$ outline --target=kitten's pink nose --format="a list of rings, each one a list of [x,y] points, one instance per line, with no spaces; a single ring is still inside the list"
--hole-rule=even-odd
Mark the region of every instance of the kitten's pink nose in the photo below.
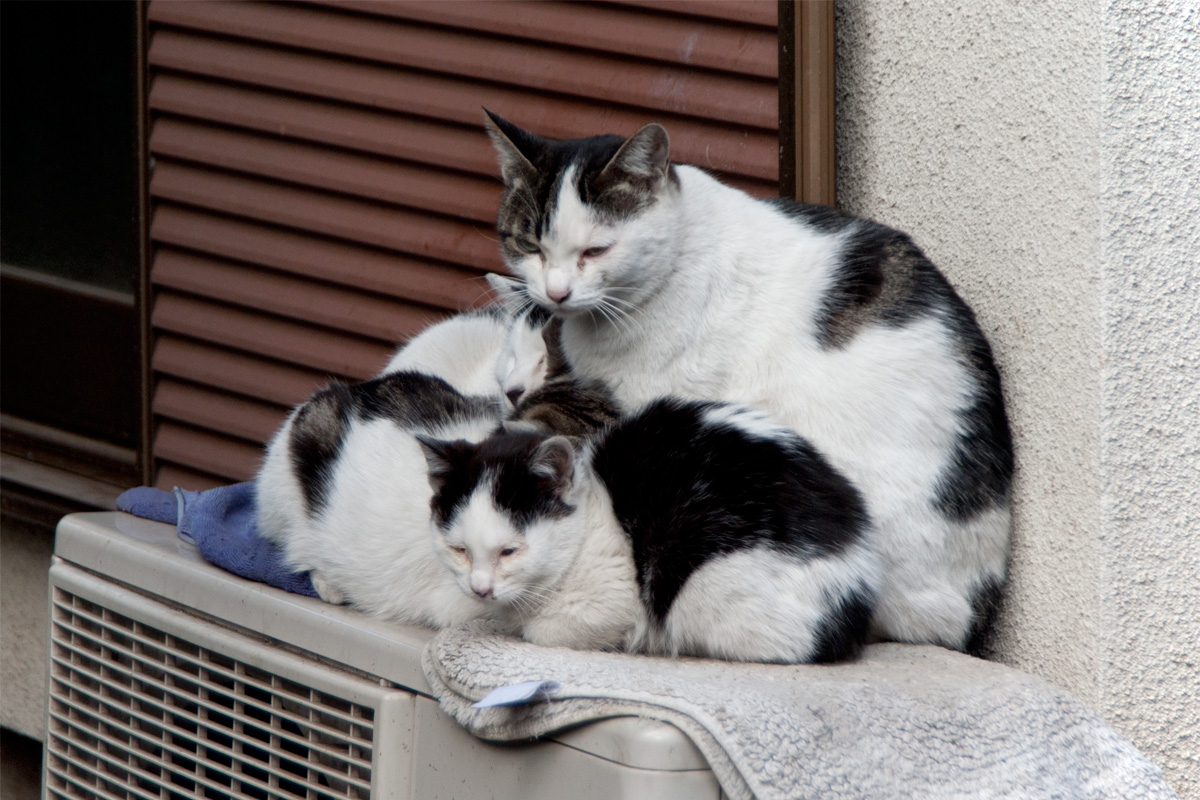
[[[483,599],[491,598],[493,591],[491,586],[483,587],[473,586],[472,589],[477,596]]]
[[[553,302],[562,303],[566,301],[570,296],[572,292],[571,287],[553,288],[547,287],[547,295]]]

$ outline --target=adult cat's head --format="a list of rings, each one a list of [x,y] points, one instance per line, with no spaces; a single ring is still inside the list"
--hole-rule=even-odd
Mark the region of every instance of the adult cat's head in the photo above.
[[[676,226],[670,224],[670,213],[679,186],[670,165],[668,136],[661,124],[649,123],[626,140],[614,134],[566,141],[537,136],[489,112],[486,126],[499,155],[505,187],[497,224],[505,260],[511,272],[524,282],[530,299],[561,317],[590,313],[619,317],[656,285],[654,268],[675,244]]]
[[[434,549],[467,594],[523,612],[533,612],[574,562],[584,537],[583,522],[576,505],[575,453],[568,439],[524,431],[496,434],[477,444],[460,441],[449,442],[418,437],[427,459],[433,495],[431,502]]]

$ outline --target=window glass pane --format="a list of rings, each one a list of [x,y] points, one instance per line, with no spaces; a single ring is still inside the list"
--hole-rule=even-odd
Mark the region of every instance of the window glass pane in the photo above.
[[[136,56],[135,6],[130,2],[3,2],[0,25],[0,241],[0,259],[5,263],[37,270],[107,288],[132,292],[137,268],[137,181],[135,80]]]

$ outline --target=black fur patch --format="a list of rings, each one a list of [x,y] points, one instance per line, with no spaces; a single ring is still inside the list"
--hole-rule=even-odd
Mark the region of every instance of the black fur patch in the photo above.
[[[1003,583],[993,580],[986,580],[972,591],[971,604],[974,618],[972,627],[964,652],[979,657],[984,657],[990,644],[990,639],[1003,597]]]
[[[934,507],[948,518],[964,521],[1009,500],[1014,461],[1012,442],[999,379],[990,347],[972,312],[945,278],[907,235],[871,221],[826,214],[809,206],[801,217],[821,230],[840,230],[854,225],[817,323],[821,344],[828,349],[844,346],[864,327],[870,324],[901,326],[928,315],[937,315],[948,325],[960,347],[963,360],[980,391],[974,405],[960,414],[962,431],[955,445],[953,457],[940,481]]]
[[[865,326],[872,323],[900,326],[936,310],[953,314],[958,310],[949,305],[957,296],[941,274],[928,260],[907,235],[873,222],[862,220],[850,235],[832,285],[824,300],[818,326],[822,345],[828,348],[844,346]]]
[[[857,218],[850,216],[833,207],[817,204],[799,202],[790,198],[780,197],[767,199],[766,202],[789,216],[803,221],[810,226],[820,231],[830,233],[839,231],[855,222]]]
[[[640,585],[650,611],[661,623],[691,573],[717,555],[766,545],[800,558],[839,553],[862,536],[868,518],[860,493],[814,449],[796,435],[773,441],[751,436],[731,426],[703,424],[702,415],[715,405],[662,399],[617,427],[597,445],[592,466],[611,494],[615,514],[631,540]]]
[[[402,371],[350,386],[361,419],[370,420],[381,418],[388,419],[405,428],[436,424],[448,421],[471,419],[497,407],[491,399],[464,396],[443,380],[423,373]]]
[[[498,508],[507,512],[517,528],[523,528],[537,519],[560,518],[570,513],[573,507],[565,503],[552,488],[553,481],[530,471],[530,465],[539,445],[549,437],[531,432],[499,432],[476,445],[463,442],[454,442],[443,448],[441,454],[447,463],[446,469],[438,475],[442,484],[431,500],[432,516],[441,527],[448,526],[460,509],[466,505],[482,483],[490,480],[494,500]]]
[[[833,662],[852,658],[860,652],[866,640],[875,603],[873,592],[863,589],[839,600],[834,609],[822,622],[818,629],[813,662]]]
[[[300,482],[309,515],[314,515],[326,507],[335,465],[352,420],[389,419],[404,429],[470,419],[485,415],[498,416],[498,406],[490,399],[463,396],[442,379],[416,372],[397,372],[356,384],[336,382],[320,390],[301,406],[294,419],[290,433],[290,450],[292,466]]]
[[[299,480],[309,516],[314,515],[324,508],[328,500],[329,485],[332,479],[333,467],[340,452],[354,409],[353,392],[347,384],[334,383],[318,392],[300,407],[293,420],[289,436],[291,464]]]
[[[971,327],[964,325],[959,334],[960,341],[966,341],[969,361],[980,382],[980,392],[974,404],[961,414],[962,430],[954,447],[952,459],[939,480],[934,506],[948,518],[965,521],[1009,501],[1014,470],[1014,456],[1012,439],[1003,399],[1000,376],[992,358],[991,347],[975,325],[970,310],[963,306],[963,313],[970,316]]]

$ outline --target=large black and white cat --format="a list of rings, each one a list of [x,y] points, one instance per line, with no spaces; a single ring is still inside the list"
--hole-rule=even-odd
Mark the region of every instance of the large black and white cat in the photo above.
[[[429,459],[434,533],[464,594],[506,610],[523,637],[538,644],[783,663],[830,661],[853,656],[866,640],[880,567],[871,546],[870,523],[859,493],[807,443],[760,412],[729,405],[663,399],[603,431],[577,454],[568,438],[524,429],[499,433],[479,443],[420,438]],[[604,404],[602,392],[582,405]]]
[[[1012,445],[997,370],[974,314],[906,234],[826,208],[783,201],[760,201],[722,184],[698,168],[670,163],[667,132],[653,123],[628,138],[609,136],[552,141],[490,115],[488,129],[499,154],[506,189],[497,224],[506,263],[533,301],[562,319],[562,349],[575,376],[608,384],[625,411],[662,396],[738,403],[764,410],[806,438],[862,491],[875,526],[873,536],[885,570],[872,622],[876,637],[969,649],[986,626],[1005,578],[1011,526]]]

